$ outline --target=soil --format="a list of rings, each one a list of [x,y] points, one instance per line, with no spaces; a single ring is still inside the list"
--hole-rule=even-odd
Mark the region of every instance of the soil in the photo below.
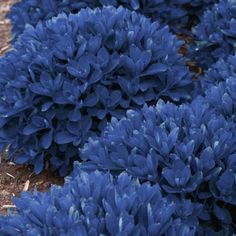
[[[12,202],[12,197],[17,196],[23,191],[31,191],[35,189],[35,188],[40,191],[46,191],[50,188],[51,184],[63,185],[63,178],[59,176],[55,173],[50,172],[50,170],[45,170],[38,175],[34,175],[32,166],[24,165],[16,165],[15,163],[7,161],[6,152],[0,156],[0,214],[6,214],[8,209],[12,209],[16,208]],[[11,25],[9,20],[5,18],[5,14],[10,10],[10,6],[16,2],[16,0],[0,0],[0,54],[1,56],[11,48],[10,42],[11,38]]]
[[[10,20],[5,18],[6,13],[10,10],[11,5],[15,3],[17,1],[15,0],[0,0],[0,55],[2,55],[7,51],[10,49],[10,42],[9,44],[11,37],[11,27]]]
[[[45,170],[38,175],[34,175],[33,168],[27,165],[17,165],[13,162],[9,162],[5,160],[0,165],[0,214],[6,214],[8,209],[12,209],[13,207],[13,211],[15,207],[12,201],[12,197],[19,196],[22,191],[31,191],[35,189],[43,192],[48,190],[52,184],[63,185],[63,178],[59,176],[55,173],[53,173],[49,170]]]

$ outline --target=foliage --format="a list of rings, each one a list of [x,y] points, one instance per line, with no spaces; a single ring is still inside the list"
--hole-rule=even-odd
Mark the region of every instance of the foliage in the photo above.
[[[236,163],[236,136],[235,123],[228,121],[221,115],[214,112],[204,100],[203,98],[198,98],[189,105],[185,105],[177,106],[170,103],[166,103],[159,101],[155,107],[145,107],[140,111],[128,110],[126,117],[118,121],[115,117],[104,131],[101,136],[89,139],[89,140],[80,151],[80,156],[85,162],[81,163],[81,168],[88,171],[101,170],[108,170],[114,175],[124,171],[128,172],[131,175],[137,177],[142,181],[148,181],[159,184],[163,192],[177,196],[184,196],[200,203],[205,203],[204,207],[205,213],[204,218],[209,224],[212,222],[211,213],[212,207],[217,218],[222,221],[224,215],[228,216],[223,221],[224,224],[231,225],[231,217],[229,211],[221,209],[218,205],[218,200],[227,204],[236,205],[236,181],[235,177]]]
[[[190,98],[191,86],[191,75],[184,63],[184,59],[178,52],[182,42],[169,32],[167,27],[161,27],[157,21],[153,23],[140,15],[123,8],[107,7],[101,10],[82,10],[77,14],[67,16],[63,14],[48,21],[44,24],[40,23],[34,28],[29,26],[24,33],[16,43],[15,48],[0,60],[0,90],[1,142],[11,144],[11,155],[20,149],[20,153],[16,157],[17,163],[29,163],[35,165],[35,172],[39,173],[43,168],[45,159],[49,161],[52,169],[59,169],[62,175],[66,174],[68,166],[77,155],[77,148],[90,136],[102,129],[111,115],[118,118],[122,117],[127,108],[140,108],[145,102],[154,103],[160,97],[177,101],[186,98]]]
[[[155,20],[159,20],[162,24],[167,24],[175,31],[179,31],[181,26],[185,26],[188,22],[188,13],[192,10],[190,15],[200,15],[204,9],[212,5],[217,0],[195,0],[193,1],[187,0],[125,0],[65,0],[61,1],[53,0],[25,0],[16,3],[12,8],[10,14],[7,16],[11,19],[13,26],[13,33],[17,36],[23,32],[26,24],[30,24],[34,26],[40,21],[44,21],[63,12],[70,13],[77,13],[80,9],[88,7],[93,8],[111,5],[112,6],[117,7],[121,6],[140,13]]]
[[[226,118],[231,120],[235,122],[236,120],[235,115],[236,109],[235,105],[236,99],[235,93],[236,95],[236,84],[235,77],[229,77],[226,81],[222,82],[217,85],[211,87],[205,92],[207,101],[208,101],[211,106],[212,107],[218,112],[226,117]]]
[[[236,57],[235,53],[236,21],[236,0],[230,0],[130,0],[62,0],[24,0],[15,4],[8,16],[13,22],[14,49],[0,59],[0,147],[10,144],[10,158],[19,163],[33,164],[35,173],[39,173],[48,163],[53,170],[59,170],[61,175],[65,175],[72,162],[76,160],[72,173],[66,178],[63,186],[52,186],[48,192],[23,192],[20,197],[13,198],[18,210],[0,218],[0,235],[6,236],[17,235],[116,235],[120,236],[139,235],[190,236],[199,235],[233,235],[235,230],[236,194]],[[186,58],[178,54],[186,49],[186,45],[168,31],[190,35],[189,29],[199,21],[198,25],[193,28],[194,41],[189,48],[188,54],[190,61],[203,69],[203,74],[194,84],[191,80],[192,75],[185,64]]]
[[[221,0],[210,9],[205,11],[200,23],[192,30],[196,40],[195,44],[191,50],[191,55],[197,62],[200,66],[204,68],[208,68],[211,64],[215,63],[219,59],[226,59],[229,54],[234,54],[235,50],[236,30],[236,2],[233,0]]]
[[[205,93],[207,89],[208,89],[213,86],[217,86],[220,82],[224,82],[227,79],[231,77],[235,77],[236,75],[236,56],[234,55],[230,55],[226,58],[228,59],[224,59],[220,58],[215,64],[211,65],[201,78],[199,80],[200,88],[201,86],[202,93]]]
[[[198,81],[198,93],[201,93],[207,103],[209,103],[210,107],[216,111],[219,114],[223,115],[226,119],[231,121],[236,122],[235,114],[236,110],[235,106],[236,102],[236,56],[231,55],[225,60],[221,59],[216,63],[212,65]]]
[[[82,171],[76,167],[76,177],[68,178],[64,186],[62,187],[53,186],[49,192],[45,193],[41,193],[36,191],[32,194],[28,193],[22,193],[21,197],[14,200],[18,208],[18,214],[2,217],[0,221],[0,231],[1,235],[82,235],[144,235],[181,235],[185,236],[194,235],[198,221],[198,216],[201,212],[202,208],[201,204],[195,204],[188,200],[176,200],[175,202],[170,199],[162,197],[158,184],[151,186],[149,183],[141,184],[136,180],[131,178],[125,173],[121,173],[117,178],[107,174],[96,171],[90,174]]]

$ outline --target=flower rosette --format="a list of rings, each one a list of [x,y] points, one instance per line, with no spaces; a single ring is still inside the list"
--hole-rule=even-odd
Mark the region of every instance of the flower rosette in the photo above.
[[[201,94],[203,94],[207,91],[206,90],[211,88],[211,87],[219,85],[219,83],[224,82],[229,78],[231,77],[235,77],[236,75],[236,56],[234,55],[229,55],[226,60],[222,59],[220,59],[205,71],[204,75],[200,78],[198,82],[200,85],[201,90]]]
[[[212,108],[218,113],[222,115],[228,120],[235,122],[236,121],[235,116],[236,89],[236,85],[235,80],[236,72],[235,68],[236,56],[229,56],[226,61],[220,60],[211,66],[206,72],[204,76],[200,79],[199,83],[199,87],[204,98],[209,104],[211,108]]]

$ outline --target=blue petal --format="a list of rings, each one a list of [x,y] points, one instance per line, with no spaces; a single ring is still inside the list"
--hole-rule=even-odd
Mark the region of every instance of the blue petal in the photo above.
[[[57,133],[56,134],[54,139],[57,144],[65,144],[73,142],[75,138],[75,136],[70,133],[66,131],[62,131]]]
[[[44,149],[48,149],[51,145],[53,138],[53,130],[50,130],[50,131],[43,135],[41,139],[42,146]]]

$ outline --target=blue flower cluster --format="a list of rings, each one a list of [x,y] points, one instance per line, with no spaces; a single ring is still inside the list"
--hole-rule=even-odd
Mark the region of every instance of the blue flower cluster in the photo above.
[[[198,98],[189,105],[176,106],[170,103],[165,104],[163,101],[159,101],[155,107],[144,107],[142,111],[135,111],[131,110],[127,111],[127,116],[119,121],[115,119],[109,124],[100,137],[90,138],[88,143],[81,149],[80,156],[85,162],[81,164],[81,168],[88,171],[101,170],[108,170],[114,175],[119,173],[125,171],[143,181],[147,181],[159,184],[163,192],[187,197],[191,197],[199,202],[205,201],[204,208],[205,211],[204,220],[209,223],[213,220],[209,214],[209,210],[213,207],[216,217],[223,222],[222,229],[226,223],[231,224],[231,217],[228,211],[220,208],[216,204],[219,200],[227,204],[236,205],[236,180],[235,176],[236,166],[236,127],[234,122],[227,121],[224,117],[219,114],[215,113],[203,99]]]
[[[218,114],[223,115],[226,119],[231,121],[236,122],[235,114],[236,110],[235,106],[236,102],[236,55],[230,55],[225,59],[220,59],[214,64],[206,71],[205,71],[204,75],[200,77],[196,84],[194,93],[196,97],[200,95],[204,101],[208,103],[211,108]]]
[[[148,183],[140,184],[138,180],[133,179],[125,173],[121,173],[118,177],[116,177],[96,171],[90,174],[82,171],[77,167],[75,178],[68,178],[64,186],[62,187],[53,186],[50,192],[45,193],[35,192],[33,194],[27,193],[22,193],[21,197],[14,200],[18,208],[19,215],[15,216],[10,215],[5,217],[0,217],[0,235],[66,235],[75,236],[79,235],[83,236],[90,235],[138,235],[142,236],[149,235],[169,235],[194,236],[196,231],[202,209],[202,205],[193,203],[189,200],[178,200],[174,201],[170,198],[166,198],[161,195],[160,189],[158,184],[152,186]]]
[[[230,0],[130,0],[61,0],[25,0],[15,4],[8,16],[12,21],[15,35],[13,49],[0,59],[0,145],[9,145],[10,158],[19,163],[33,164],[35,173],[41,172],[46,163],[54,170],[59,170],[61,175],[66,175],[73,161],[75,167],[62,186],[52,186],[48,192],[25,192],[13,200],[18,210],[0,218],[0,235],[6,236],[25,235],[83,235],[112,235],[123,236],[139,235],[187,236],[218,235],[231,236],[236,232],[234,215],[236,211],[236,59],[235,51],[236,39],[236,0]],[[199,24],[192,30],[195,40],[189,47],[188,59],[180,54],[187,46],[169,31],[189,35],[189,29],[200,20]],[[203,69],[203,73],[195,83],[190,79],[195,76],[187,67],[189,59]]]
[[[230,55],[225,59],[220,58],[217,62],[211,65],[207,71],[205,71],[204,75],[200,78],[198,82],[200,86],[199,86],[201,90],[201,93],[205,93],[207,89],[211,88],[213,86],[217,86],[219,83],[224,82],[229,78],[231,77],[235,77],[236,75],[236,55]]]
[[[169,194],[192,194],[200,199],[207,199],[213,196],[227,203],[236,204],[236,181],[234,172],[236,169],[236,127],[234,122],[229,122],[222,116],[215,113],[204,100],[199,98],[195,100],[189,105],[176,106],[170,103],[166,103],[159,101],[155,107],[145,107],[140,111],[135,111],[131,110],[127,111],[127,116],[119,121],[114,118],[104,131],[100,137],[90,138],[81,150],[80,153],[81,158],[86,162],[81,164],[82,169],[90,171],[97,170],[108,170],[114,174],[125,171],[136,177],[144,181],[150,181],[159,184],[163,191]]]
[[[10,13],[8,16],[11,20],[13,24],[13,33],[17,36],[23,32],[26,24],[30,24],[36,26],[39,21],[44,21],[63,12],[68,13],[77,13],[80,9],[88,7],[91,8],[106,6],[110,5],[116,7],[122,6],[133,11],[136,11],[148,17],[150,17],[154,20],[158,20],[162,23],[168,24],[173,31],[179,31],[181,26],[186,26],[189,20],[189,15],[197,15],[199,17],[203,10],[213,4],[216,0],[163,0],[112,0],[65,0],[61,1],[53,0],[25,0],[16,3],[12,8]]]
[[[0,122],[1,126],[0,141],[11,145],[10,151],[13,156],[17,150],[16,162],[34,164],[36,174],[43,169],[45,159],[50,162],[52,169],[59,169],[62,175],[66,174],[67,168],[71,161],[77,154],[77,149],[87,138],[103,128],[111,115],[120,119],[128,108],[140,108],[145,103],[155,103],[159,97],[177,101],[190,98],[190,94],[192,86],[191,74],[185,64],[185,59],[178,52],[182,42],[169,32],[168,27],[161,27],[157,21],[153,23],[149,20],[136,13],[123,8],[107,7],[101,10],[82,9],[78,14],[67,16],[63,14],[44,23],[40,23],[34,28],[29,25],[15,45],[15,49],[9,52],[5,57],[0,60]]]
[[[236,2],[233,0],[220,0],[219,3],[215,4],[212,9],[207,10],[202,17],[200,23],[193,29],[193,33],[196,39],[193,47],[190,51],[193,57],[198,64],[204,68],[208,68],[211,64],[216,62],[219,59],[226,59],[229,54],[235,54],[236,26]]]
[[[236,116],[235,118],[236,109],[236,73],[236,56],[229,56],[229,58],[225,61],[220,60],[210,68],[202,79],[201,83],[201,87],[204,94],[206,100],[215,111],[225,116],[226,119],[236,122]]]

